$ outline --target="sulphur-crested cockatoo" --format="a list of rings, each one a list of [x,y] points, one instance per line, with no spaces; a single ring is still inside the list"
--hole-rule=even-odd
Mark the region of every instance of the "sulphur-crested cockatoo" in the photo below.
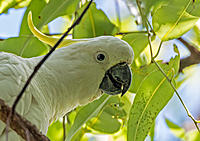
[[[124,41],[115,37],[109,36],[102,36],[94,38],[78,40],[66,39],[63,41],[62,46],[67,46],[56,50],[44,64],[34,78],[19,103],[17,107],[16,111],[35,125],[42,133],[46,134],[49,125],[53,121],[64,115],[80,105],[84,105],[98,98],[104,92],[113,95],[122,93],[123,94],[127,91],[131,83],[131,73],[129,65],[133,62],[133,49]],[[35,65],[43,58],[43,56],[28,58],[24,58],[8,53],[0,52],[0,98],[4,100],[10,107],[17,95],[33,70]],[[38,31],[33,25],[31,19],[31,14],[29,14],[29,24],[30,28],[34,34],[36,36],[41,40],[49,44],[54,44],[58,39],[48,37]],[[22,139],[15,132],[10,130],[8,134],[9,136],[9,141],[21,141]],[[3,134],[6,125],[0,120],[0,141],[5,140],[5,134]]]

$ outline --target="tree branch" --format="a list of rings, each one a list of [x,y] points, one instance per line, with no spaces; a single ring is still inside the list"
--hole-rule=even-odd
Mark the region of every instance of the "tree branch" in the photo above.
[[[187,48],[190,52],[191,54],[190,56],[180,60],[180,65],[179,72],[181,72],[184,68],[194,64],[199,64],[200,62],[200,51],[186,41],[182,38],[178,38],[177,40],[178,40],[187,47]]]
[[[50,141],[45,135],[41,135],[43,134],[37,129],[35,125],[32,125],[32,123],[25,119],[23,117],[16,113],[14,113],[13,116],[12,120],[10,120],[10,127],[20,136],[24,139],[26,140],[27,138],[27,131],[30,139],[30,141]],[[5,124],[7,123],[7,119],[11,111],[11,108],[5,104],[5,103],[1,98],[0,101],[0,120],[2,120]]]

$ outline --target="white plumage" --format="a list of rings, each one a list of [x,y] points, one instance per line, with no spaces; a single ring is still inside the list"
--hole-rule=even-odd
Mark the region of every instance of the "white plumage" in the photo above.
[[[124,62],[131,64],[133,59],[133,52],[131,47],[125,42],[117,38],[109,36],[103,36],[101,37],[91,38],[86,41],[75,43],[66,47],[57,49],[41,68],[34,78],[26,91],[17,108],[17,112],[26,118],[34,124],[45,134],[47,131],[49,124],[53,121],[67,113],[79,105],[84,105],[99,97],[102,93],[102,91],[99,87],[105,75],[106,71],[117,64]],[[40,61],[43,56],[31,58],[24,58],[8,53],[1,52],[0,55],[0,98],[4,100],[7,104],[11,105],[28,77],[32,72],[36,64]],[[9,141],[18,141],[13,130],[9,134]],[[98,54],[102,54],[106,56],[102,62],[97,59]],[[0,121],[0,135],[5,127],[4,123]],[[0,137],[0,141],[3,141],[4,135]]]

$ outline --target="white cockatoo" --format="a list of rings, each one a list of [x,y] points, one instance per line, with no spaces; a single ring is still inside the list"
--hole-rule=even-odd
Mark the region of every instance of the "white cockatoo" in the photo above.
[[[98,98],[104,92],[108,94],[113,95],[122,93],[122,95],[127,91],[131,83],[131,77],[130,64],[132,63],[134,56],[132,48],[124,41],[115,37],[109,36],[102,36],[94,38],[76,40],[65,39],[62,44],[63,47],[56,50],[49,58],[39,70],[34,78],[17,106],[16,111],[35,125],[42,133],[46,134],[48,127],[52,121],[56,120],[80,105],[84,105]],[[9,53],[0,52],[0,98],[2,99],[10,106],[12,105],[14,100],[29,76],[33,72],[34,66],[44,57],[42,56],[30,58],[25,58]],[[48,37],[41,33],[32,25],[31,14],[29,14],[29,25],[32,32],[36,36],[41,40],[52,45],[59,39]],[[23,140],[14,131],[10,130],[8,134],[9,141],[19,141]],[[5,134],[3,134],[6,125],[0,120],[0,141],[5,140]]]

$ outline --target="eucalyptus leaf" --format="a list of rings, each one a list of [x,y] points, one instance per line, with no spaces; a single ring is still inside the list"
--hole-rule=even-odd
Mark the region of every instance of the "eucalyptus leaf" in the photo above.
[[[43,8],[40,14],[40,18],[41,18],[39,25],[39,27],[40,27],[48,23],[58,17],[61,16],[74,14],[75,11],[80,1],[81,0],[50,0],[48,4]]]
[[[105,35],[112,35],[113,33],[116,29],[116,27],[110,22],[108,18],[102,10],[96,8],[96,4],[94,3],[92,3],[90,7],[84,16],[79,24],[73,30],[73,38],[90,38]],[[77,18],[80,14],[84,9],[88,3],[86,3],[77,11],[78,15]]]
[[[169,3],[168,5],[164,4],[157,9],[152,18],[152,22],[154,30],[161,40],[164,41],[180,37],[181,36],[192,28],[198,20],[199,18],[188,13],[187,10],[191,3],[191,0],[188,0],[186,4],[185,0],[181,1],[174,0],[173,3]]]
[[[9,38],[1,42],[0,47],[0,51],[2,51],[17,54],[15,55],[21,56],[26,58],[38,56],[43,55],[47,53],[49,49],[48,46],[47,46],[38,40],[36,37],[31,36],[29,37],[17,37]],[[31,39],[29,43],[30,43],[30,46],[26,47],[24,45],[28,42],[26,41],[30,39]]]
[[[146,66],[139,69],[132,68],[133,72],[133,83],[131,87],[131,91],[135,92],[136,94],[133,104],[130,111],[128,125],[128,129],[127,133],[128,141],[143,141],[147,135],[151,128],[153,124],[155,119],[160,111],[161,111],[171,98],[173,94],[173,90],[170,84],[154,63],[150,63],[152,64]],[[159,62],[158,63],[172,82],[170,83],[174,83],[174,82],[173,78],[179,67],[178,63],[180,60],[180,56],[176,47],[174,47],[176,53],[177,51],[177,55],[173,58],[172,58],[168,64],[166,64]]]
[[[120,98],[119,96],[112,96],[107,102],[105,107],[102,109],[98,115],[87,122],[87,127],[91,128],[99,132],[103,133],[112,134],[118,131],[120,131],[119,130],[121,126],[121,122],[119,122],[119,119],[123,121],[125,118],[126,120],[126,112],[123,108],[123,107],[125,104]]]
[[[10,8],[16,8],[17,9],[18,8],[22,8],[28,5],[30,1],[31,0],[1,0],[0,3],[0,14],[3,13],[7,13]]]
[[[99,132],[103,133],[112,134],[118,131],[119,131],[119,130],[121,126],[121,124],[117,119],[112,117],[112,115],[108,114],[110,113],[104,112],[100,114],[101,115],[94,118],[88,123],[89,127]]]
[[[134,53],[135,56],[133,57],[137,58],[143,50],[147,47],[148,43],[148,37],[146,33],[133,33],[125,35],[121,38],[130,44],[133,49]]]
[[[74,123],[71,128],[67,135],[67,137],[65,141],[70,141],[72,138],[79,130],[82,126],[84,124],[90,119],[98,114],[100,110],[101,110],[103,106],[104,107],[106,103],[111,96],[105,95],[103,95],[100,99],[93,101],[95,102],[90,103],[87,105],[83,107],[79,110],[75,119]]]
[[[168,127],[169,127],[171,132],[177,137],[181,139],[187,139],[185,138],[185,134],[186,134],[184,129],[179,126],[168,119],[165,119],[165,123],[166,122]]]
[[[173,94],[173,90],[170,85],[169,83],[160,71],[154,71],[147,75],[146,77],[142,82],[137,92],[130,112],[128,124],[128,128],[127,135],[128,141],[144,141],[147,135],[150,130],[155,119],[160,111],[161,111],[171,98]],[[167,76],[171,75],[170,70]]]

